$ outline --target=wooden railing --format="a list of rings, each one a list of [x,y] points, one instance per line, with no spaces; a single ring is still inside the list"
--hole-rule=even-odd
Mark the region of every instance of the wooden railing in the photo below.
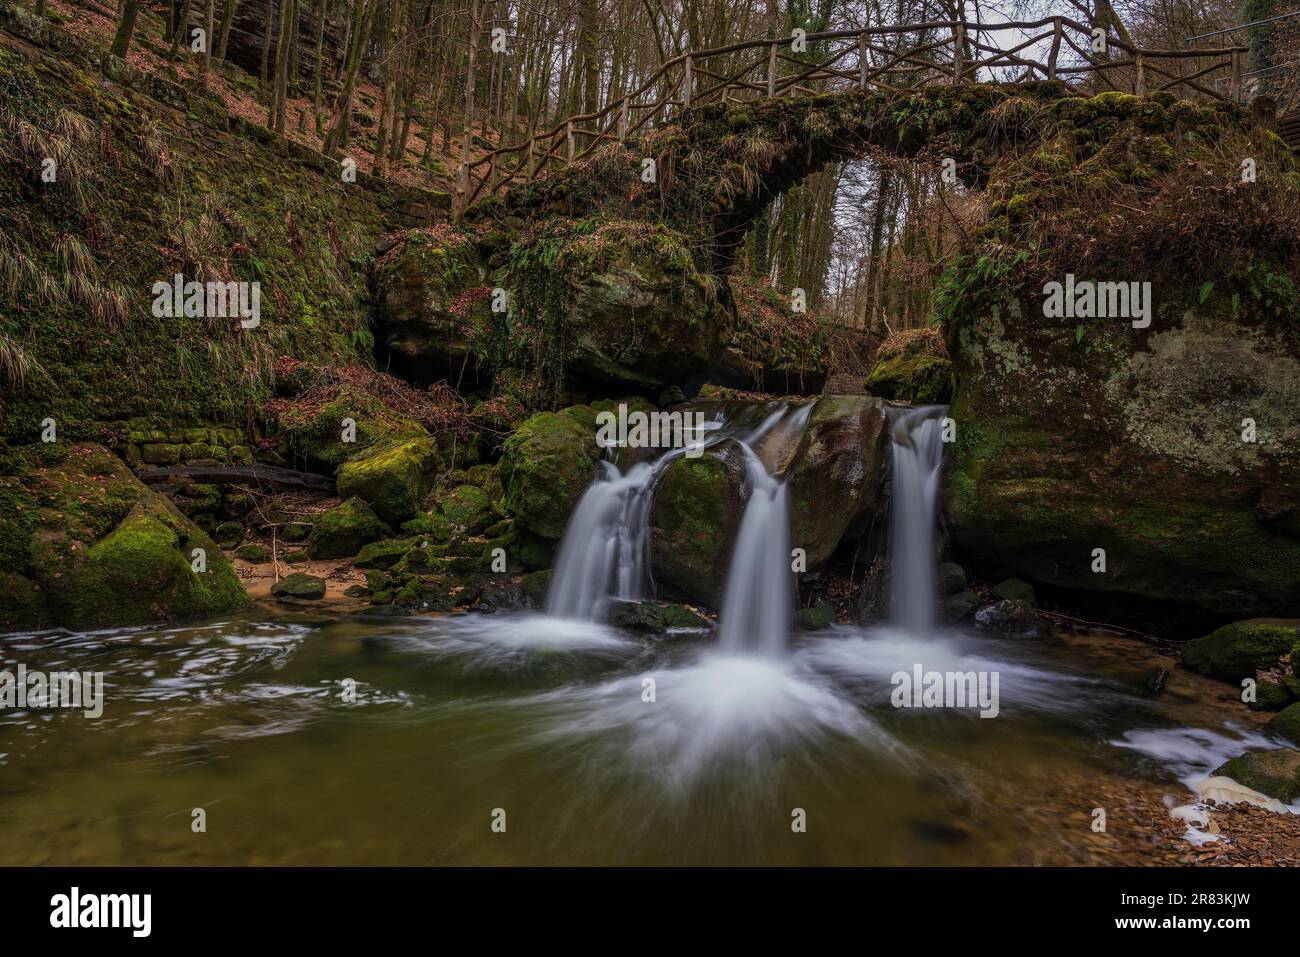
[[[1091,73],[1109,89],[1143,95],[1161,90],[1217,100],[1240,100],[1246,47],[1188,50],[1143,50],[1113,37],[1105,37],[1105,53],[1095,52],[1092,27],[1059,15],[1034,21],[987,24],[939,21],[743,41],[715,49],[685,53],[668,60],[642,84],[596,112],[573,116],[514,145],[500,146],[459,167],[454,206],[456,219],[479,197],[585,158],[606,143],[621,143],[639,131],[659,125],[696,106],[856,89],[909,90],[927,86],[979,81],[979,70],[1015,71],[1018,75],[1000,78],[1004,82],[1065,79]],[[1012,30],[1026,37],[1006,51],[985,42],[989,34]],[[815,64],[794,54],[798,41],[825,53]],[[914,45],[888,44],[888,39],[913,34],[923,38]],[[1045,60],[1033,59],[1035,47],[1050,44]],[[1068,49],[1079,58],[1062,61]]]

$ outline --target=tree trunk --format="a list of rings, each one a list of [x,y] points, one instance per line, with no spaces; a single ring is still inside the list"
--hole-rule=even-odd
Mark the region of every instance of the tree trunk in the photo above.
[[[232,29],[235,14],[241,0],[228,0],[218,30],[218,34],[213,54],[216,59],[221,60],[225,58],[230,34]]]
[[[347,142],[347,130],[350,119],[350,108],[360,64],[367,44],[378,4],[378,0],[356,0],[354,8],[352,38],[345,66],[344,86],[337,100],[333,119],[324,144],[324,153],[335,158],[339,151]]]
[[[292,28],[291,20],[294,8],[294,0],[281,0],[276,55],[275,81],[272,108],[273,127],[276,133],[283,136],[286,128],[287,108],[287,88],[288,66]]]
[[[210,70],[214,40],[215,12],[215,0],[206,0],[204,27],[204,51],[200,66],[200,73],[205,74]]]
[[[126,59],[133,37],[136,22],[141,5],[140,0],[127,0],[119,26],[110,49],[111,54],[121,59]]]

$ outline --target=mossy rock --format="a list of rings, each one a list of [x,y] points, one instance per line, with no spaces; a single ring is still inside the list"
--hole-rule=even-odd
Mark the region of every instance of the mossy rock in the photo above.
[[[37,583],[23,576],[8,571],[0,571],[0,593],[6,597],[0,605],[0,630],[40,625],[51,621],[45,605],[43,591]]]
[[[1266,730],[1281,736],[1300,746],[1300,701],[1286,707],[1273,716],[1266,726]]]
[[[11,463],[22,476],[0,479],[0,514],[7,516],[0,534],[0,573],[10,575],[14,596],[5,617],[81,628],[211,616],[244,607],[249,600],[231,565],[215,543],[165,498],[140,483],[116,456],[100,445],[80,444],[54,450],[38,449],[15,452]]]
[[[1023,601],[1032,606],[1035,602],[1035,593],[1032,585],[1019,579],[1011,578],[1000,582],[993,587],[992,593],[997,599]]]
[[[244,561],[256,564],[265,563],[271,561],[271,552],[265,545],[251,543],[239,547],[235,552],[236,557]]]
[[[311,558],[318,560],[350,557],[358,553],[365,545],[378,540],[392,537],[392,529],[378,517],[366,502],[357,497],[351,497],[338,506],[317,516],[308,540],[307,551]]]
[[[1267,751],[1249,752],[1228,761],[1213,772],[1214,776],[1226,776],[1251,789],[1289,804],[1300,796],[1300,751],[1290,748],[1280,748]]]
[[[469,484],[458,486],[449,492],[439,503],[440,512],[455,526],[470,534],[483,530],[496,519],[487,495],[482,488]]]
[[[947,403],[951,397],[954,370],[938,328],[926,327],[896,333],[883,343],[877,353],[877,361],[866,381],[866,391],[882,398],[922,405]]]
[[[664,472],[654,501],[653,518],[652,557],[655,579],[689,600],[715,606],[720,599],[732,548],[749,494],[741,455],[729,446],[723,446],[694,459],[679,457]]]
[[[300,572],[294,572],[272,585],[271,592],[274,597],[309,600],[318,600],[324,597],[326,592],[326,582],[320,577]]]
[[[835,610],[828,602],[820,601],[806,607],[798,609],[795,614],[795,621],[798,628],[805,631],[829,629],[835,618]]]
[[[522,579],[522,585],[524,592],[536,607],[544,607],[552,576],[552,570],[548,568],[524,575]]]
[[[1236,683],[1245,678],[1254,678],[1258,670],[1273,667],[1282,656],[1288,654],[1300,633],[1300,622],[1293,620],[1269,619],[1253,619],[1226,625],[1205,636],[1186,643],[1182,649],[1182,662],[1187,668],[1209,676]]]
[[[295,549],[286,552],[283,556],[283,561],[287,564],[291,565],[300,564],[308,561],[310,557],[306,551],[302,549]]]
[[[558,540],[562,536],[572,511],[595,475],[599,452],[596,442],[595,411],[580,405],[557,412],[543,412],[529,418],[506,441],[501,464],[505,509],[524,528],[544,539]]]
[[[433,440],[426,436],[393,438],[380,442],[344,463],[337,473],[337,489],[341,498],[357,497],[368,503],[381,519],[391,524],[399,524],[415,516],[419,511],[432,474],[439,462],[438,449]]]
[[[615,601],[610,611],[610,622],[618,627],[642,632],[663,633],[676,629],[699,630],[708,628],[710,623],[687,606],[672,603],[651,601]]]
[[[365,569],[381,569],[390,567],[395,564],[411,550],[415,543],[413,539],[389,539],[370,543],[364,546],[353,560],[354,567]]]
[[[1284,683],[1261,680],[1256,683],[1256,700],[1247,705],[1253,710],[1270,711],[1280,711],[1287,707],[1294,699],[1290,690]]]

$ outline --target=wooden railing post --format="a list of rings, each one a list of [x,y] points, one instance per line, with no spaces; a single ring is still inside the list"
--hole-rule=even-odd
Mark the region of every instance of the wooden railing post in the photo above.
[[[1234,49],[1231,54],[1231,69],[1230,92],[1231,99],[1235,102],[1240,102],[1243,94],[1242,85],[1242,66],[1241,51]]]
[[[568,120],[566,124],[567,154],[567,160],[571,162],[575,154],[575,140],[573,124],[572,120]]]
[[[1142,52],[1135,52],[1135,70],[1134,93],[1138,96],[1145,96],[1147,92],[1144,58]]]
[[[1063,29],[1062,18],[1058,16],[1054,18],[1054,26],[1053,39],[1049,57],[1048,70],[1048,80],[1055,80],[1056,76],[1059,53],[1063,35]]]
[[[767,72],[768,98],[773,98],[776,92],[777,74],[778,43],[775,39],[770,42]]]
[[[963,65],[963,53],[965,33],[964,23],[956,23],[953,40],[954,45],[953,80],[954,85],[960,84],[962,79]]]
[[[693,65],[692,54],[688,53],[685,58],[684,65],[683,98],[683,105],[684,109],[689,109],[691,105],[692,90],[693,84]]]
[[[621,145],[624,142],[626,137],[629,124],[629,116],[630,110],[629,103],[629,99],[626,94],[622,99],[618,124],[618,140]]]
[[[859,34],[858,39],[858,49],[860,69],[860,76],[859,80],[860,88],[865,91],[867,87],[868,65],[868,35],[864,32]]]

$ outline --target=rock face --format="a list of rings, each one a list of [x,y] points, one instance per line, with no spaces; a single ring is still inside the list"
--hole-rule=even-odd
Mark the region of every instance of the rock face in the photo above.
[[[456,380],[463,367],[471,371],[474,363],[470,356],[477,326],[485,326],[491,290],[482,277],[478,252],[470,237],[445,224],[407,232],[399,243],[381,257],[376,270],[378,293],[377,314],[378,336],[398,369],[421,381]]]
[[[71,627],[129,624],[221,614],[244,606],[249,600],[232,567],[215,544],[163,497],[142,485],[116,457],[99,445],[79,444],[63,450],[23,453],[22,477],[0,477],[0,512],[6,517],[0,540],[0,586],[5,589],[5,601],[0,604],[0,627],[55,624]]]
[[[842,541],[857,539],[879,508],[887,458],[887,438],[881,401],[869,396],[825,396],[818,400],[793,459],[786,472],[789,494],[792,546],[805,548],[809,571],[821,567]]]
[[[652,551],[655,582],[690,600],[716,606],[720,602],[731,551],[749,495],[742,452],[733,443],[725,443],[696,458],[679,457],[664,472],[654,501]]]
[[[1234,617],[1295,612],[1300,606],[1300,459],[1291,452],[1300,436],[1300,364],[1294,344],[1263,329],[1239,325],[1224,308],[1194,308],[1159,319],[1144,333],[1117,321],[1089,329],[1092,348],[1084,353],[1070,324],[1027,318],[1041,303],[1026,303],[1011,310],[996,308],[959,329],[958,390],[951,412],[957,424],[957,443],[947,462],[948,511],[952,545],[989,577],[1010,573],[1080,602],[1104,601],[1111,616],[1172,637]],[[1255,419],[1258,442],[1242,442],[1242,421]],[[1097,547],[1105,550],[1105,571],[1094,571]],[[1174,299],[1175,290],[1157,288],[1155,295]]]
[[[1046,621],[1034,611],[1033,607],[1026,601],[1017,599],[1004,599],[977,611],[975,617],[976,624],[983,630],[1006,637],[1040,639],[1048,637],[1050,629]]]
[[[919,329],[899,331],[884,341],[877,352],[876,364],[866,379],[866,388],[871,394],[890,399],[921,405],[946,403],[950,399],[953,379],[953,366],[939,330],[935,327],[924,327]]]
[[[1186,643],[1182,649],[1182,661],[1187,668],[1217,678],[1235,683],[1245,678],[1254,678],[1258,670],[1273,667],[1283,655],[1289,654],[1300,633],[1300,621],[1275,619],[1253,619],[1226,625],[1205,636]]]
[[[1225,763],[1214,772],[1214,776],[1226,776],[1249,788],[1289,804],[1300,796],[1300,751],[1289,748],[1281,748],[1273,750],[1258,752],[1248,752]]]
[[[1265,729],[1282,736],[1300,747],[1300,702],[1284,708],[1271,718]]]

